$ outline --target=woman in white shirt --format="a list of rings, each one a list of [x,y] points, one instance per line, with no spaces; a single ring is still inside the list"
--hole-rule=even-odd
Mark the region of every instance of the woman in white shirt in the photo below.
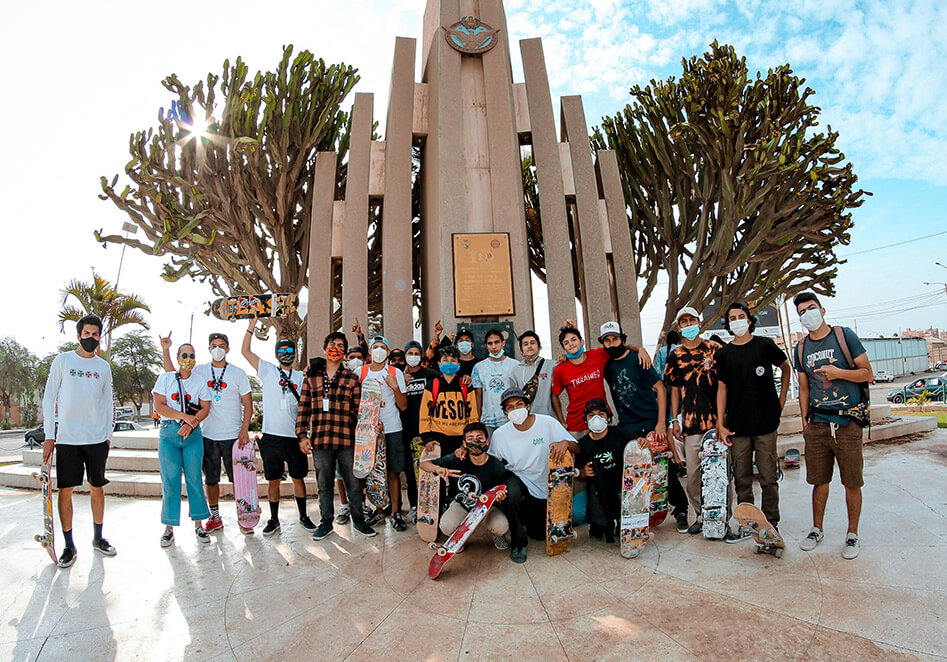
[[[163,373],[158,378],[153,389],[155,410],[161,417],[158,452],[160,473],[162,480],[162,505],[161,522],[167,526],[160,540],[161,547],[170,546],[174,539],[173,527],[180,525],[181,493],[181,475],[183,470],[186,485],[190,518],[194,521],[196,536],[200,542],[207,543],[211,540],[200,522],[210,515],[202,484],[203,439],[200,424],[210,412],[210,396],[205,383],[198,375],[192,373],[196,360],[195,349],[190,343],[179,346],[177,355],[179,371]]]

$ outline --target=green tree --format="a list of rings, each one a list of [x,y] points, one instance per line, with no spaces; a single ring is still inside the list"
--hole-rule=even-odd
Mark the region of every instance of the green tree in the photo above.
[[[7,336],[0,340],[0,404],[4,409],[4,425],[9,422],[10,406],[16,402],[25,398],[32,398],[36,391],[36,384],[34,375],[38,359],[34,354],[25,347],[19,344],[13,337]]]
[[[110,345],[112,335],[116,329],[131,324],[138,325],[146,329],[150,328],[142,312],[151,312],[150,307],[137,295],[130,293],[122,293],[105,279],[93,272],[92,282],[88,282],[75,279],[68,282],[62,291],[63,303],[59,315],[60,328],[64,330],[66,322],[76,322],[87,314],[97,315],[103,322],[102,337],[108,336]],[[78,305],[69,304],[71,296]],[[112,348],[106,346],[106,354]]]
[[[140,417],[142,404],[148,400],[162,365],[162,356],[161,351],[150,335],[142,331],[133,331],[119,338],[115,341],[111,356],[113,376],[113,388],[115,396],[120,402],[130,402],[136,407],[136,415]]]
[[[242,59],[224,62],[222,76],[208,74],[206,80],[187,86],[173,73],[161,82],[173,95],[171,112],[159,111],[157,128],[131,134],[129,146],[130,158],[123,171],[129,182],[118,185],[119,176],[102,179],[102,199],[109,200],[143,230],[144,239],[95,233],[99,241],[125,244],[151,254],[168,256],[162,277],[171,282],[185,276],[208,283],[216,296],[269,292],[299,292],[306,283],[314,166],[317,151],[336,150],[341,158],[347,153],[349,117],[339,107],[358,80],[355,68],[341,64],[327,64],[306,50],[293,57],[293,46],[286,46],[276,70],[248,75],[249,69]],[[268,321],[284,336],[298,338],[303,334],[303,321],[295,315]],[[339,173],[340,187],[344,179],[344,166]]]
[[[683,76],[630,88],[634,101],[613,117],[603,118],[602,128],[593,131],[592,146],[616,150],[635,248],[637,273],[647,281],[639,299],[644,306],[664,271],[669,280],[664,329],[670,325],[677,310],[688,303],[702,309],[716,296],[725,301],[748,299],[760,306],[807,288],[831,297],[839,263],[836,246],[850,243],[851,209],[862,204],[865,191],[853,189],[857,178],[837,146],[838,132],[818,132],[820,109],[808,102],[814,91],[785,64],[751,78],[745,62],[732,47],[714,42],[706,54],[683,61]]]

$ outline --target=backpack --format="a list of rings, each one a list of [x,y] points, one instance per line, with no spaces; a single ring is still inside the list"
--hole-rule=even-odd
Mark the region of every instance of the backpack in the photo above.
[[[439,387],[441,379],[442,378],[438,377],[433,380],[432,389],[432,407],[436,408],[436,404],[439,393]],[[461,379],[461,388],[464,402],[467,406],[468,387]]]
[[[360,378],[359,377],[360,383],[363,383],[367,376],[370,369],[370,365],[363,365],[361,369]],[[396,368],[388,364],[387,369],[389,373],[392,377],[397,378]]]
[[[870,384],[862,381],[859,385],[861,400],[852,408],[841,410],[830,410],[810,407],[810,411],[820,411],[828,414],[848,416],[862,427],[870,426]],[[849,370],[857,368],[845,339],[843,327],[833,326],[831,328],[839,345]],[[804,346],[808,338],[808,335],[796,345],[796,352],[799,365],[805,370],[804,357]]]

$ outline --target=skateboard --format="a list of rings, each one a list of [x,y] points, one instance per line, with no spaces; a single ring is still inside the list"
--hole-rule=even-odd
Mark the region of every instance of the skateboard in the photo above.
[[[795,448],[791,448],[786,450],[783,461],[785,468],[798,468],[800,465],[800,460],[801,456],[799,450]]]
[[[785,544],[778,531],[770,524],[761,510],[751,503],[739,503],[734,510],[734,516],[746,530],[750,532],[754,539],[756,544],[753,552],[771,554],[781,559],[785,548]]]
[[[701,440],[701,458],[700,462],[701,474],[703,522],[702,531],[705,538],[713,540],[723,539],[725,535],[727,515],[727,501],[729,482],[727,463],[727,448],[717,437],[715,429],[704,434]]]
[[[45,548],[54,564],[58,565],[58,560],[55,548],[55,528],[53,519],[52,498],[51,461],[42,464],[40,472],[33,472],[32,477],[40,482],[43,496],[43,521],[44,533],[35,535],[34,539]]]
[[[497,493],[506,489],[506,485],[499,485],[478,496],[476,506],[470,510],[464,519],[453,533],[449,537],[442,546],[432,545],[436,552],[429,566],[429,576],[433,579],[437,578],[445,565],[462,547],[483,520],[495,502]]]
[[[386,447],[384,433],[378,433],[376,442],[375,461],[366,479],[366,495],[370,503],[381,509],[387,508],[390,504],[388,489]]]
[[[668,473],[671,454],[667,443],[660,441],[656,433],[650,432],[647,436],[652,455],[652,477],[649,528],[658,527],[666,518],[668,513]]]
[[[362,384],[358,415],[358,422],[356,426],[353,468],[353,473],[356,478],[364,479],[368,476],[375,464],[375,457],[378,437],[377,426],[380,416],[380,409],[382,401],[382,392],[380,383],[373,379],[368,379]]]
[[[420,478],[420,470],[419,468],[420,458],[423,452],[424,447],[424,443],[420,436],[416,436],[411,440],[410,445],[412,456],[413,466],[415,474],[416,483],[417,485]]]
[[[234,481],[234,494],[237,510],[238,525],[245,531],[251,532],[259,522],[261,510],[258,501],[258,492],[255,447],[253,441],[242,448],[235,442],[233,446],[232,454]]]
[[[561,554],[577,536],[573,528],[572,516],[573,480],[580,473],[574,466],[574,460],[571,453],[566,452],[561,462],[555,463],[550,452],[548,463],[548,474],[546,544],[547,554],[551,556]]]
[[[623,558],[635,558],[640,554],[650,536],[648,532],[652,494],[652,459],[650,450],[639,448],[637,440],[633,439],[625,445],[623,457],[620,530],[620,552]]]
[[[277,294],[244,295],[220,298],[211,303],[210,312],[219,320],[230,321],[245,319],[272,317],[283,317],[291,315],[298,309],[298,294],[281,293]]]
[[[418,481],[418,493],[417,527],[420,538],[427,542],[434,542],[437,538],[438,530],[440,491],[440,480],[436,474],[421,470]],[[432,451],[424,450],[422,445],[422,451],[419,462],[440,458],[440,444],[435,442]]]

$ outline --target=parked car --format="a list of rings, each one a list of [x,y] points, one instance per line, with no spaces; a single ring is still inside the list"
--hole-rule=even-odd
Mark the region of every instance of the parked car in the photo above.
[[[116,420],[130,420],[133,418],[135,411],[132,407],[117,407],[115,411],[116,416]]]
[[[907,385],[893,389],[886,396],[887,401],[897,404],[902,404],[911,398],[924,392],[925,391],[929,392],[930,400],[944,400],[947,389],[947,378],[942,377],[927,377],[917,379]]]
[[[41,425],[33,429],[27,431],[24,435],[25,443],[32,449],[36,445],[42,445],[45,439],[44,427]]]
[[[934,371],[938,371],[947,370],[947,361],[940,361],[942,362],[937,362],[934,366]]]
[[[874,375],[874,382],[881,383],[889,383],[895,381],[895,376],[887,371],[883,370],[878,370]]]
[[[113,429],[114,433],[115,432],[142,431],[148,429],[132,421],[117,421]]]

